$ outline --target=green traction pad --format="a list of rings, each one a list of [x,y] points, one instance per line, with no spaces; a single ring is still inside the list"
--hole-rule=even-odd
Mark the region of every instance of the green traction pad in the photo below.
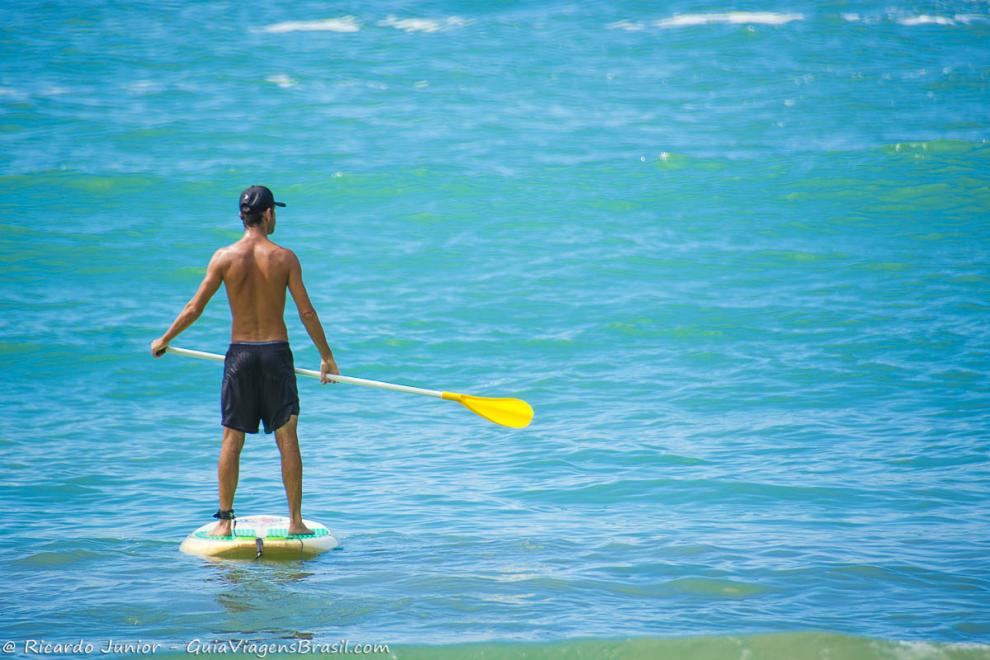
[[[301,535],[287,535],[287,528],[272,528],[267,530],[265,538],[270,539],[304,540],[326,536],[330,534],[329,530],[325,528],[319,528],[315,529],[313,534]],[[196,532],[195,535],[199,539],[232,541],[236,539],[248,539],[256,537],[255,530],[249,528],[245,529],[234,528],[234,536],[214,536],[202,531]]]

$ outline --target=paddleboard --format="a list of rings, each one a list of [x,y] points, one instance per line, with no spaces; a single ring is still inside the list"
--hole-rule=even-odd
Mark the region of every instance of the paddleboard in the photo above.
[[[314,535],[288,535],[289,518],[269,515],[237,516],[232,536],[213,536],[208,534],[217,522],[210,522],[193,531],[180,545],[180,550],[188,554],[229,559],[253,559],[259,556],[270,559],[299,559],[313,557],[340,545],[331,530],[322,524],[304,519],[304,524],[313,531]]]

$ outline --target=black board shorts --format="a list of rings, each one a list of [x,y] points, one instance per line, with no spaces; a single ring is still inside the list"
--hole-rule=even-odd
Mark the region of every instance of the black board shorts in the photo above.
[[[247,433],[259,433],[259,420],[264,423],[265,433],[271,433],[287,423],[292,415],[299,415],[299,404],[293,358],[288,342],[247,342],[231,343],[225,357],[223,380],[221,390],[222,426]]]

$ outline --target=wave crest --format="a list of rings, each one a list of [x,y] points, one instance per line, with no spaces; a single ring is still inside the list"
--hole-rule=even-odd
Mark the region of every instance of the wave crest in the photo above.
[[[798,13],[758,12],[727,12],[719,13],[680,14],[655,22],[656,27],[666,28],[687,27],[700,25],[721,23],[726,24],[751,24],[780,25],[795,21],[802,21],[805,15]]]
[[[352,15],[342,17],[308,21],[290,21],[273,24],[265,27],[263,31],[270,33],[284,33],[302,31],[328,31],[342,33],[351,33],[360,31],[360,25]]]

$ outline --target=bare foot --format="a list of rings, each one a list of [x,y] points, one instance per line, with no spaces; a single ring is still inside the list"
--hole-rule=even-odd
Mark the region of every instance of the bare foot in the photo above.
[[[222,536],[226,537],[231,535],[231,520],[219,520],[209,532],[209,535],[214,536]]]
[[[306,527],[303,523],[291,523],[288,530],[288,535],[312,535],[316,532]]]

